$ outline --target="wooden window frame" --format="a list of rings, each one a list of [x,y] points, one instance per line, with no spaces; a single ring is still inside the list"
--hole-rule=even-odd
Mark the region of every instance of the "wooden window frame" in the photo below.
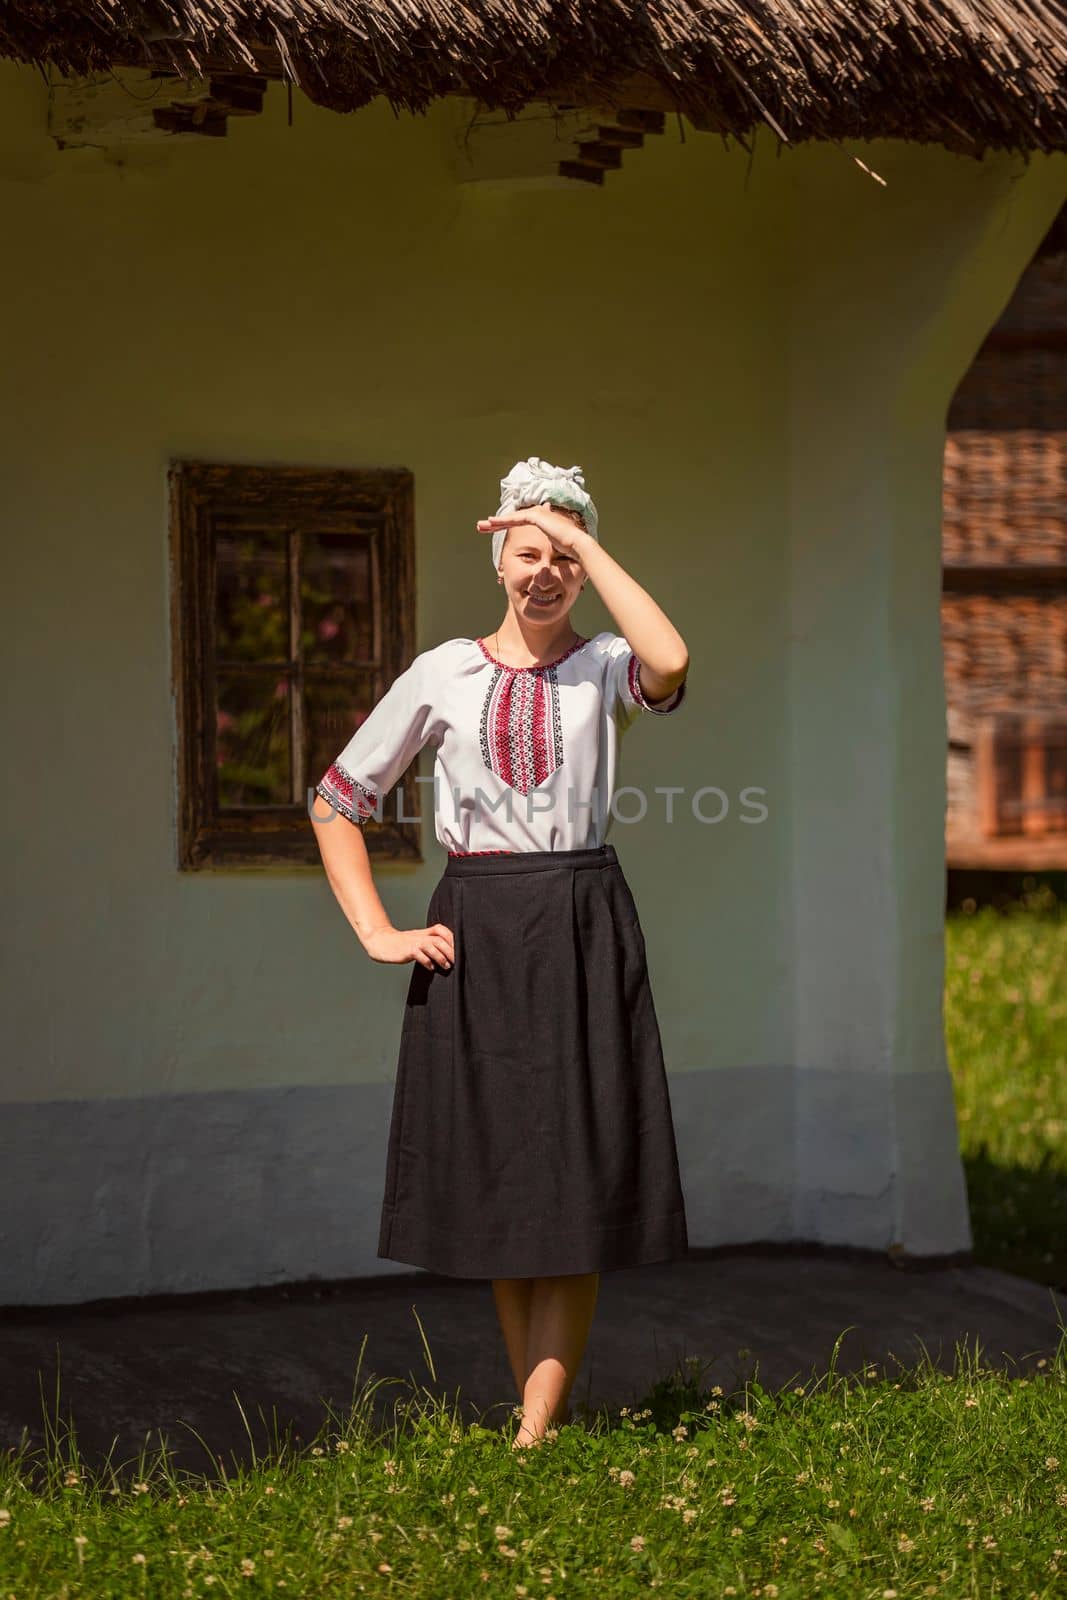
[[[1057,841],[1067,832],[1067,798],[1053,790],[1052,775],[1062,772],[1063,752],[1067,738],[1067,708],[1023,707],[975,713],[973,744],[975,820],[980,837],[987,842]],[[1067,594],[1067,563],[944,563],[942,570],[942,594],[983,594],[1003,601],[1021,595]]]
[[[1062,838],[1067,830],[1067,796],[1061,790],[1067,739],[1067,712],[990,712],[981,718],[976,729],[976,800],[979,830],[985,838]],[[1060,778],[1060,792],[1053,792],[1053,774]]]
[[[179,869],[193,871],[221,867],[322,866],[309,809],[321,772],[300,771],[306,759],[306,741],[302,738],[305,676],[299,628],[293,629],[293,655],[274,670],[288,678],[294,690],[289,729],[295,756],[294,785],[299,782],[306,798],[286,804],[218,809],[215,773],[216,697],[214,515],[248,513],[250,522],[288,531],[291,571],[296,571],[302,527],[355,527],[371,536],[375,643],[372,659],[336,665],[317,663],[306,671],[325,678],[359,668],[372,676],[374,704],[415,656],[414,477],[404,468],[358,469],[254,465],[174,458],[169,464],[172,685],[176,711],[177,851]],[[372,818],[362,826],[369,853],[376,861],[423,861],[416,757],[383,802],[381,823]]]

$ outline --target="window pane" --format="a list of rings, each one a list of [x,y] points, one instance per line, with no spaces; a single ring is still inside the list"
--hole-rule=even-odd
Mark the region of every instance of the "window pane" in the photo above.
[[[313,787],[322,777],[369,713],[375,703],[373,675],[366,672],[343,682],[308,679],[305,683],[306,732],[308,741],[307,779],[309,787]]]
[[[284,529],[226,528],[224,523],[216,523],[216,654],[219,661],[283,661],[289,659],[287,534]]]
[[[291,804],[289,713],[291,696],[287,679],[251,678],[219,673],[216,712],[216,760],[219,807]]]
[[[373,577],[371,540],[368,534],[309,530],[304,536],[301,577],[301,621],[304,661],[370,661],[375,659],[373,616]]]

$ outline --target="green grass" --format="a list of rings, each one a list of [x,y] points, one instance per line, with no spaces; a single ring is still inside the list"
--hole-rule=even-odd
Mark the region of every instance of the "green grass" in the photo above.
[[[836,1375],[836,1347],[828,1374],[771,1394],[752,1378],[730,1394],[702,1389],[697,1361],[677,1369],[630,1414],[586,1414],[530,1450],[511,1451],[512,1430],[463,1424],[458,1407],[413,1384],[388,1427],[373,1424],[373,1383],[363,1387],[347,1417],[329,1417],[313,1444],[295,1455],[278,1439],[250,1465],[205,1478],[176,1474],[164,1453],[139,1460],[132,1476],[85,1470],[72,1434],[50,1436],[47,1464],[10,1460],[0,1468],[0,1595],[39,1597],[401,1594],[421,1597],[630,1596],[655,1588],[666,1596],[826,1597],[999,1596],[1054,1600],[1067,1575],[1066,1327],[1055,1353],[1027,1378],[984,1368],[979,1353],[958,1344],[952,1374],[924,1360],[908,1370]]]
[[[1067,905],[1043,885],[997,912],[990,908],[952,913],[946,920],[945,965],[945,1039],[954,1086],[961,1150],[968,1192],[976,1261],[1067,1289]]]
[[[753,1377],[726,1393],[704,1387],[696,1359],[657,1383],[631,1413],[584,1413],[533,1450],[511,1451],[515,1417],[502,1429],[468,1425],[459,1408],[410,1381],[387,1426],[375,1383],[365,1384],[341,1419],[329,1412],[315,1441],[298,1451],[275,1433],[261,1449],[249,1428],[249,1465],[212,1466],[204,1475],[176,1469],[166,1450],[91,1470],[80,1460],[74,1425],[46,1415],[47,1445],[0,1454],[0,1600],[70,1600],[74,1597],[393,1594],[450,1600],[479,1596],[631,1596],[653,1589],[672,1597],[758,1597],[762,1600],[908,1600],[920,1596],[1050,1600],[1067,1590],[1067,1330],[1061,1323],[1057,1349],[1024,1374],[985,1366],[980,1349],[957,1344],[953,1372],[940,1371],[927,1357],[912,1367],[837,1374],[838,1339],[827,1373],[770,1393]],[[946,922],[945,1023],[978,1260],[1052,1284],[1067,1279],[1067,922],[1064,905],[1037,891],[1006,912],[963,911]]]

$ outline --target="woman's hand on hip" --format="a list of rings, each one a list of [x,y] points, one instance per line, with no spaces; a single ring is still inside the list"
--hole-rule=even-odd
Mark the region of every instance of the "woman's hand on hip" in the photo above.
[[[400,930],[393,928],[380,929],[368,935],[363,947],[372,959],[380,962],[397,964],[415,960],[433,972],[436,964],[447,970],[454,964],[454,944],[452,932],[447,926],[438,923],[422,929]]]

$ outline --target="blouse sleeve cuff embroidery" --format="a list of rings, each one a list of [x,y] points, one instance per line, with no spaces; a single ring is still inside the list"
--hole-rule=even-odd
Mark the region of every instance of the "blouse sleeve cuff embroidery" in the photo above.
[[[657,703],[649,701],[642,690],[639,676],[640,662],[636,655],[631,652],[628,665],[628,685],[631,695],[637,704],[644,709],[656,713],[665,714],[676,710],[684,699],[686,684],[685,679],[667,700]]]
[[[363,825],[376,811],[380,800],[375,792],[361,783],[339,762],[334,761],[324,776],[316,786],[316,793],[326,800],[335,810],[357,825]]]

